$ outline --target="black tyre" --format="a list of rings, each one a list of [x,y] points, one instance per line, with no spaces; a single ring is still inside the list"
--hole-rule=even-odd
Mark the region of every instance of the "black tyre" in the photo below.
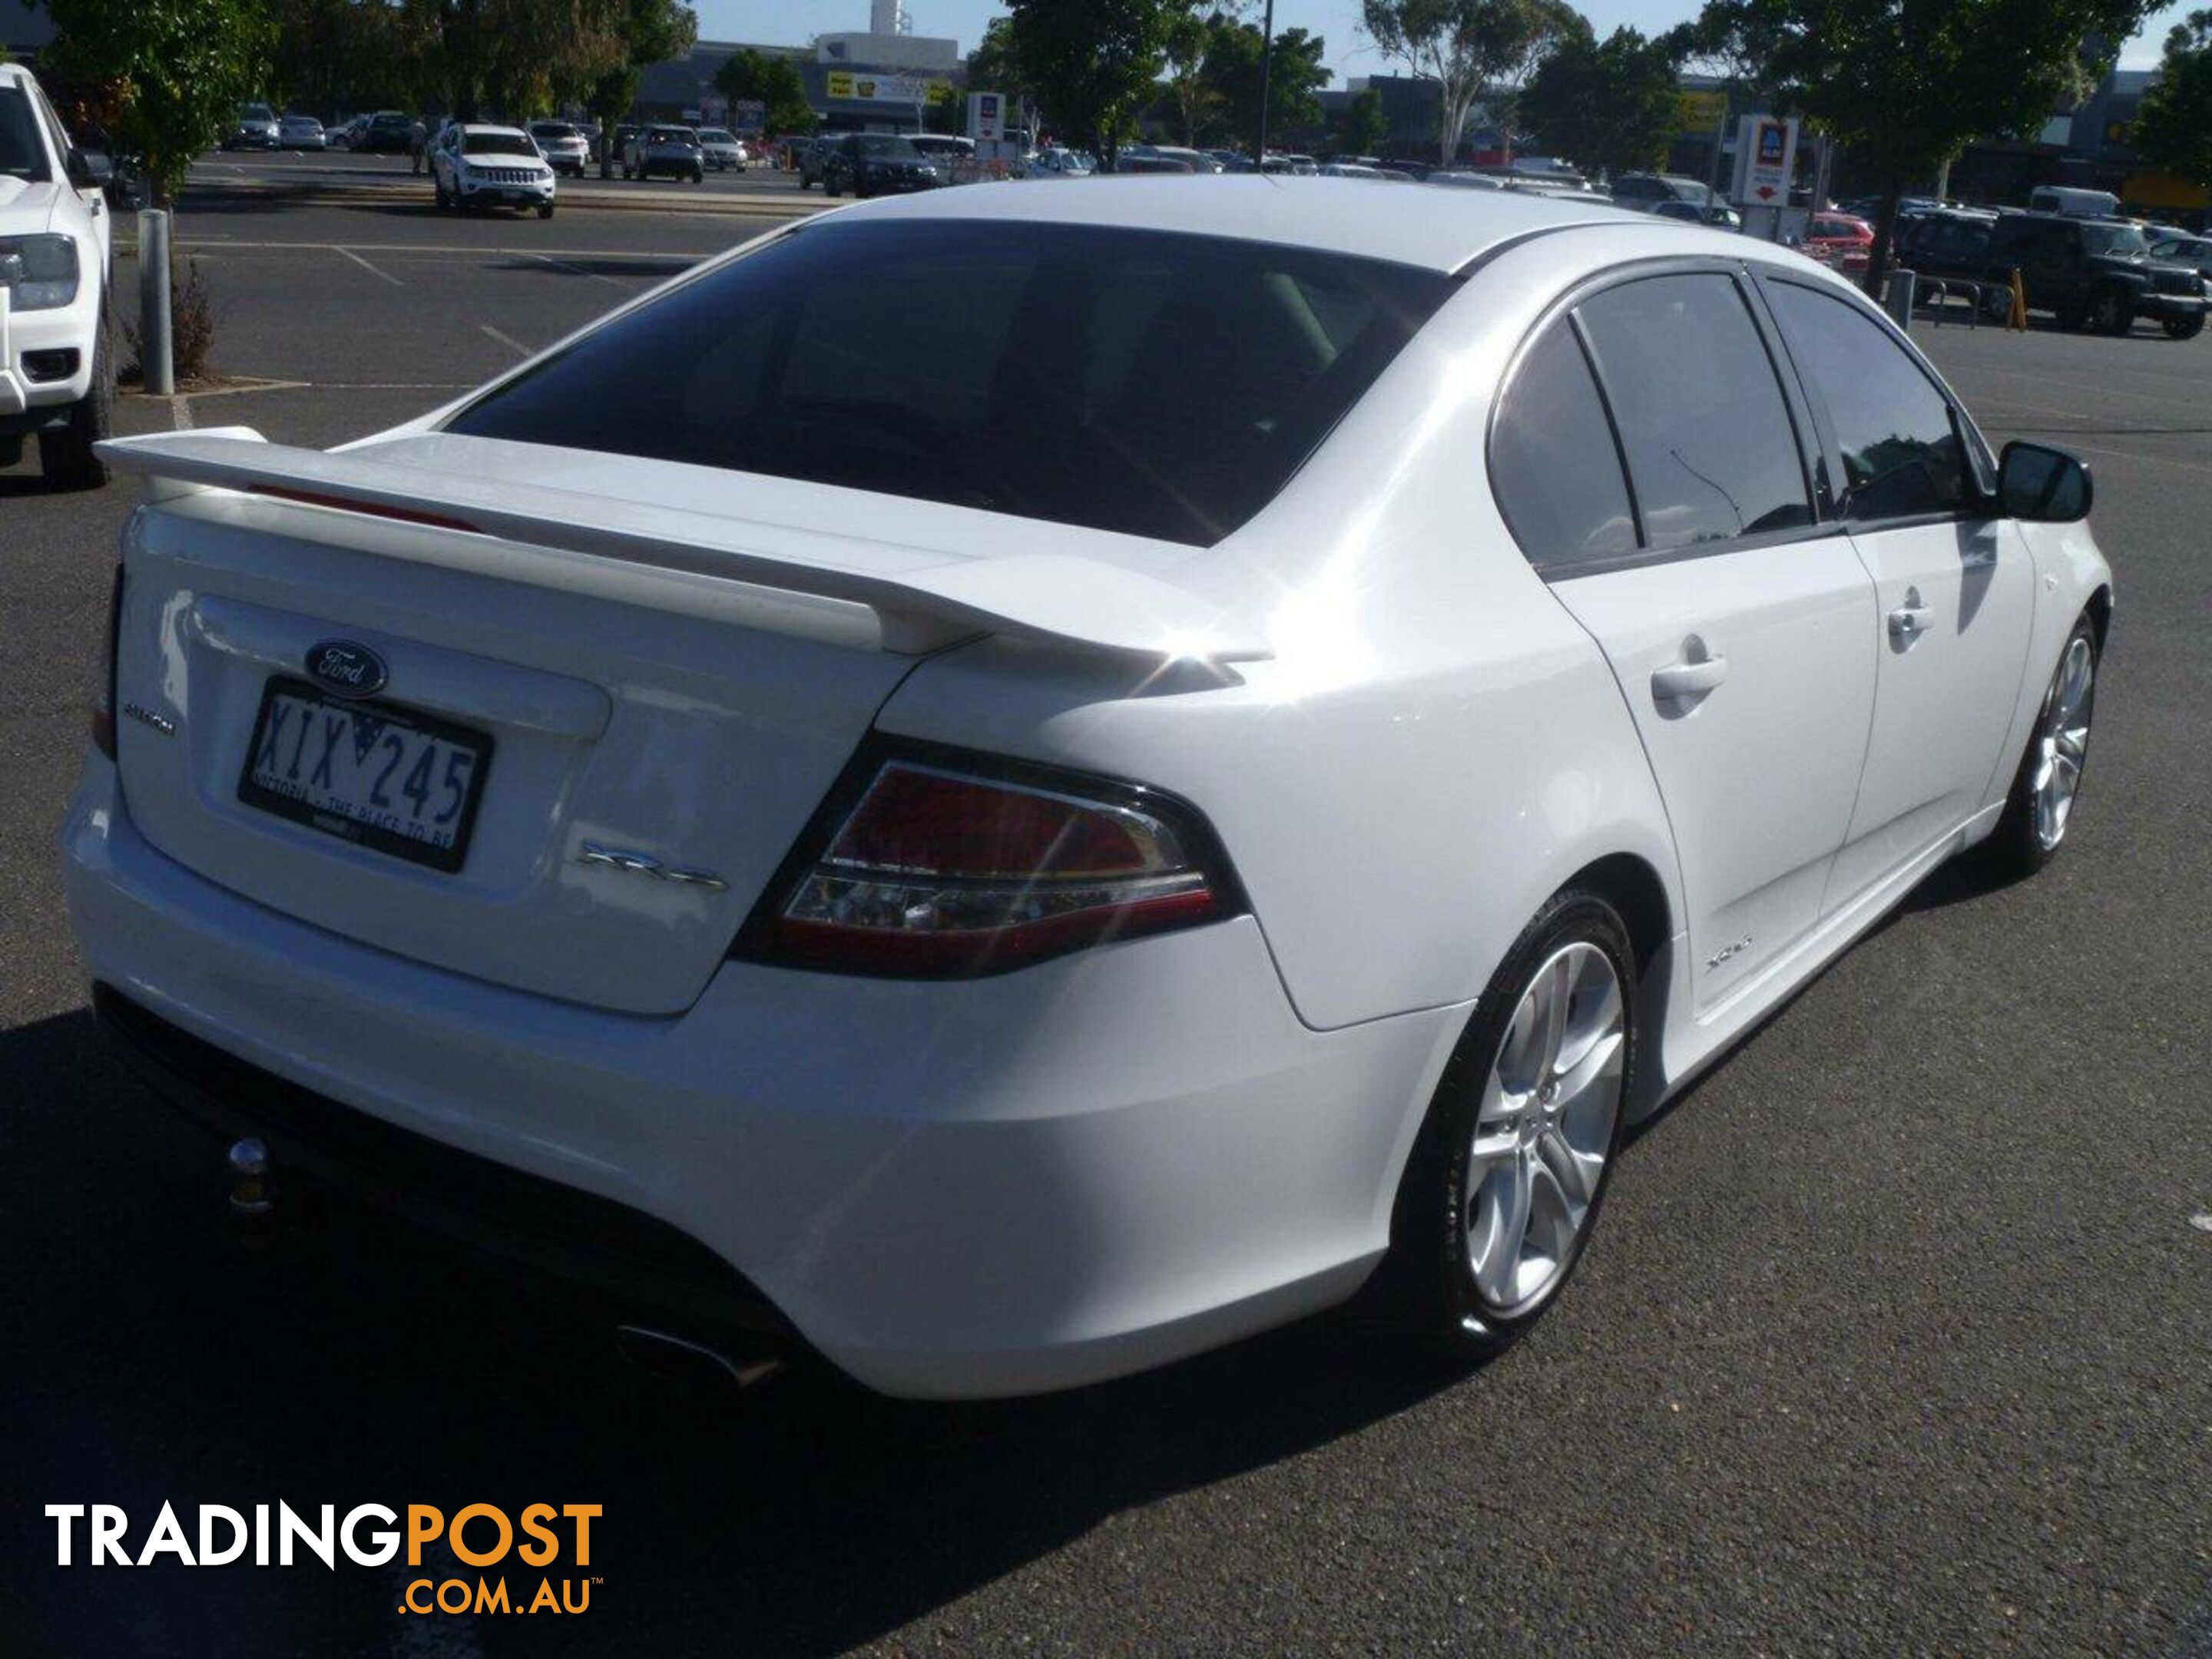
[[[104,317],[95,343],[91,386],[86,396],[72,409],[67,427],[40,434],[41,472],[48,486],[63,489],[88,489],[103,487],[109,479],[108,465],[95,453],[94,446],[111,434],[115,380]]]
[[[2164,331],[2169,337],[2177,340],[2185,340],[2195,337],[2203,332],[2205,325],[2205,316],[2200,313],[2189,318],[2170,318],[2163,321]]]
[[[2115,286],[2108,286],[2100,289],[2091,297],[2088,314],[2089,325],[2094,331],[2112,336],[2124,336],[2131,331],[2134,319],[2134,309],[2131,298],[2125,290]]]
[[[453,198],[442,182],[434,179],[434,206],[441,211],[449,210],[453,204]]]
[[[1993,875],[2014,878],[2036,873],[2056,856],[2068,830],[2085,769],[2100,649],[2094,622],[2087,615],[2078,619],[2062,651],[2016,771],[1997,827],[1976,853]]]
[[[1633,952],[1626,927],[1609,902],[1590,891],[1567,890],[1549,901],[1504,956],[1444,1072],[1402,1179],[1393,1218],[1393,1245],[1373,1298],[1418,1346],[1470,1364],[1502,1351],[1533,1325],[1569,1279],[1595,1226],[1615,1156],[1638,1060]]]
[[[555,204],[548,202],[538,205],[537,209],[538,216],[542,220],[549,220],[554,216]]]

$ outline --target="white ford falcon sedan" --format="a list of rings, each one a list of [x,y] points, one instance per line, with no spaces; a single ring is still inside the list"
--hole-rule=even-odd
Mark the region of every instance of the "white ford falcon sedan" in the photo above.
[[[620,1322],[744,1361],[779,1342],[899,1395],[988,1395],[1062,1388],[1148,1366],[1352,1299],[1470,1359],[1513,1340],[1556,1297],[1591,1234],[1626,1125],[1665,1100],[1955,854],[2029,872],[2063,844],[2079,785],[2112,593],[2078,462],[2026,443],[1997,454],[1911,343],[1840,279],[1783,249],[1577,201],[1232,176],[928,192],[802,221],[673,281],[444,410],[329,453],[208,430],[106,444],[110,464],[145,481],[117,573],[109,690],[62,847],[96,1003],[130,1056],[180,1105],[267,1150],[270,1181],[349,1182],[424,1221],[596,1287]]]

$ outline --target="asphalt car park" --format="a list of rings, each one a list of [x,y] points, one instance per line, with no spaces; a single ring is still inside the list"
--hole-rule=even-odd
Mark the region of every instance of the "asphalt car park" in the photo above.
[[[115,541],[132,494],[48,495],[30,465],[0,474],[0,1094],[12,1133],[0,1207],[14,1355],[0,1389],[12,1474],[0,1646],[11,1653],[164,1650],[842,1652],[2212,1652],[2212,1143],[2201,1118],[2209,1022],[2195,958],[2208,927],[2203,525],[2212,508],[2201,343],[1923,325],[1918,337],[1990,431],[2068,446],[2096,471],[2095,530],[2120,588],[2089,777],[2067,854],[2033,883],[1993,890],[1945,871],[1633,1141],[1575,1291],[1521,1346],[1470,1377],[1409,1371],[1345,1319],[1321,1319],[1152,1376],[1063,1396],[990,1407],[897,1407],[804,1374],[739,1395],[675,1388],[624,1367],[599,1328],[377,1219],[330,1208],[249,1240],[234,1234],[214,1149],[122,1073],[87,1013],[62,915],[52,837],[76,774]],[[248,424],[282,441],[328,446],[444,400],[771,219],[605,211],[538,222],[438,218],[419,203],[310,204],[242,191],[188,200],[179,232],[217,295],[217,366],[238,383],[209,396],[119,403],[121,430]],[[45,1502],[192,1503],[525,1502],[540,1496],[604,1504],[592,1612],[574,1620],[409,1620],[386,1573],[57,1571]]]

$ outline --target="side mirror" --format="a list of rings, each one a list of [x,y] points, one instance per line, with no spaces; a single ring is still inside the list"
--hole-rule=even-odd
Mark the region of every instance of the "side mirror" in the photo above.
[[[70,185],[79,190],[91,190],[100,188],[100,179],[88,154],[81,149],[72,147],[65,158],[64,168]]]
[[[2007,516],[2027,521],[2065,523],[2082,520],[2090,511],[2094,493],[2090,471],[2079,459],[2059,449],[2016,440],[2006,445],[2000,459],[1997,493],[2000,509]]]

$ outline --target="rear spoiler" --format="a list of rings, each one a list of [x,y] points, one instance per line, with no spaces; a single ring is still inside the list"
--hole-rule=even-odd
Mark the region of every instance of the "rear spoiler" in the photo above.
[[[412,466],[366,450],[331,453],[270,444],[250,428],[233,428],[107,440],[97,450],[114,471],[149,479],[155,502],[204,489],[223,489],[321,509],[362,514],[438,531],[862,605],[878,613],[886,649],[921,652],[984,632],[1151,660],[1189,659],[1221,663],[1267,659],[1273,650],[1258,633],[1224,617],[1218,605],[1159,577],[1105,561],[1048,552],[975,558],[858,541],[833,544],[843,557],[833,563],[811,547],[805,556],[761,551],[758,541],[776,539],[773,528],[691,511]]]

